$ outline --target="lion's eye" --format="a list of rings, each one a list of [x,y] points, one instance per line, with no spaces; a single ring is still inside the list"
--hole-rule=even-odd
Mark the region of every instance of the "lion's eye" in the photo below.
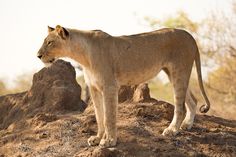
[[[54,41],[48,41],[47,44],[48,45],[50,46],[53,42]]]

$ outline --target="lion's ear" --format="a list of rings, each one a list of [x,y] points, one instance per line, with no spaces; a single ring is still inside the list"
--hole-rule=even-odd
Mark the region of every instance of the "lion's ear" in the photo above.
[[[66,39],[69,35],[69,33],[65,28],[60,26],[61,25],[57,25],[56,28],[56,30],[58,34],[62,39]]]
[[[48,33],[49,33],[55,30],[56,29],[49,26],[48,27]]]

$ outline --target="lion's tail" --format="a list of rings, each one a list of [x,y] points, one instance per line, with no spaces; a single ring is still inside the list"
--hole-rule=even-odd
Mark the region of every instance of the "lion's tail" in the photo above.
[[[199,110],[202,113],[206,113],[210,108],[210,102],[205,92],[205,90],[203,84],[202,78],[201,67],[200,55],[198,50],[197,48],[197,52],[195,58],[196,69],[197,71],[198,80],[201,92],[206,104],[202,105]]]

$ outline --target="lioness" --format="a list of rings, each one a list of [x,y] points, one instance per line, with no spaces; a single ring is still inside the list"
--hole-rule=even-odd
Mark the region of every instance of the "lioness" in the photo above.
[[[100,30],[86,31],[65,28],[57,25],[56,28],[48,27],[48,35],[45,39],[43,44],[38,53],[38,57],[45,63],[51,63],[56,59],[60,57],[69,57],[79,62],[83,69],[86,82],[89,86],[95,110],[96,118],[98,125],[98,132],[96,136],[92,136],[88,140],[89,145],[99,145],[103,147],[108,147],[115,146],[117,142],[117,135],[116,120],[118,97],[118,90],[121,85],[133,85],[142,83],[154,77],[162,70],[166,72],[174,88],[174,99],[175,107],[173,119],[169,127],[164,130],[163,135],[166,136],[176,135],[179,131],[180,127],[184,129],[191,129],[196,111],[196,105],[188,89],[189,79],[194,61],[195,61],[198,78],[201,91],[207,105],[201,106],[201,112],[207,112],[210,107],[210,103],[205,93],[202,80],[200,62],[200,57],[198,48],[194,39],[190,34],[183,30],[177,29],[163,29],[151,32],[133,35],[114,37]],[[187,112],[185,117],[185,97],[186,99],[186,106]]]

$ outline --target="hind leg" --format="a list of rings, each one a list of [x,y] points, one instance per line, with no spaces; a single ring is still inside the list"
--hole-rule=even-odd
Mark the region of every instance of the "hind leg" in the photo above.
[[[186,104],[185,102],[187,113],[186,111],[186,115],[181,125],[181,129],[184,130],[190,130],[192,128],[196,112],[197,101],[195,97],[193,95],[189,89],[188,88],[186,95],[186,100],[185,98]]]
[[[165,70],[173,85],[174,91],[174,105],[175,103],[174,115],[171,123],[168,128],[166,128],[162,134],[162,135],[167,136],[172,136],[176,135],[179,131],[180,126],[184,118],[185,112],[185,106],[184,106],[186,94],[188,86],[189,78],[191,71],[192,70],[174,71],[171,73],[170,74],[168,70]],[[186,75],[181,75],[184,73]]]
[[[181,89],[174,89],[175,93],[174,100],[175,103],[174,116],[171,123],[168,128],[166,128],[162,134],[165,136],[173,136],[177,134],[178,134],[180,126],[184,118],[185,110],[185,106],[184,106],[186,91],[186,87],[182,87]]]

